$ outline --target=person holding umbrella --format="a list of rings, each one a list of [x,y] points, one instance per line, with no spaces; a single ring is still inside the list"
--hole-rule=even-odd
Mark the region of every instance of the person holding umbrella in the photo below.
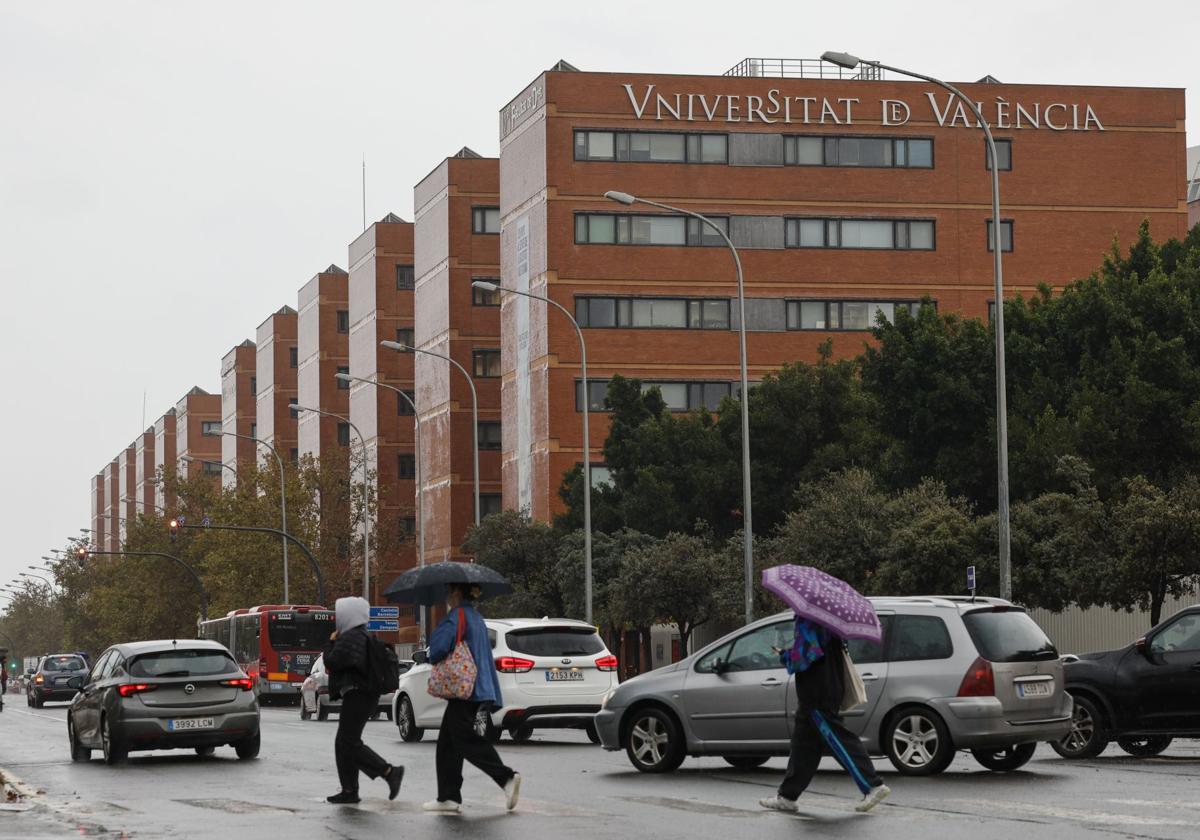
[[[846,583],[814,568],[788,565],[765,570],[763,576],[764,587],[782,597],[796,613],[794,644],[778,653],[789,673],[794,675],[798,701],[787,770],[776,795],[759,801],[762,807],[785,812],[797,812],[797,801],[811,782],[820,764],[823,746],[850,775],[864,796],[854,810],[866,813],[883,801],[891,792],[876,771],[860,739],[843,725],[842,713],[847,707],[847,682],[852,668],[844,638],[863,638],[879,642],[882,635],[872,604]]]

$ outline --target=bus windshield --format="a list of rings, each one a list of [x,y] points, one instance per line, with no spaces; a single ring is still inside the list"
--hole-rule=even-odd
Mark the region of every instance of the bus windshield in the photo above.
[[[268,635],[271,647],[277,650],[290,650],[313,651],[323,649],[335,627],[334,614],[331,610],[305,613],[285,612],[273,612],[268,615]]]

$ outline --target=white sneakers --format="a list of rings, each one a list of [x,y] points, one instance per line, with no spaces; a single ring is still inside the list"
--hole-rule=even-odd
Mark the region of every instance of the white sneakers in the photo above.
[[[431,800],[423,804],[423,810],[431,813],[456,814],[461,811],[461,807],[460,803],[451,801]]]
[[[886,799],[891,793],[890,789],[885,783],[871,789],[869,793],[865,795],[859,804],[855,808],[856,812],[864,813],[869,811]]]
[[[514,810],[518,804],[521,781],[521,774],[515,774],[503,787],[506,799],[506,810],[510,812]],[[422,807],[425,812],[441,814],[457,814],[461,812],[461,804],[453,801],[432,800],[424,803]]]
[[[521,781],[521,777],[519,773],[515,773],[504,786],[504,790],[506,797],[506,807],[507,811],[513,811],[518,803]]]
[[[796,800],[791,800],[777,795],[768,798],[764,798],[759,800],[761,806],[767,809],[790,813],[794,813],[798,811],[798,805]]]

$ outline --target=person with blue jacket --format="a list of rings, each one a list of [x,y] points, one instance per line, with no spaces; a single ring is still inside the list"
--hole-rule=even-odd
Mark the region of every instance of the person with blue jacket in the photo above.
[[[432,632],[428,653],[430,663],[437,664],[451,655],[457,645],[460,617],[465,620],[464,640],[476,665],[477,673],[473,692],[469,700],[448,699],[439,734],[436,751],[437,799],[426,803],[424,810],[441,813],[458,813],[461,808],[462,771],[464,759],[485,773],[504,790],[508,811],[515,809],[518,800],[521,776],[503,763],[491,741],[475,730],[475,719],[481,708],[490,711],[503,705],[490,641],[484,619],[474,606],[480,590],[468,584],[450,584],[447,589],[448,615]]]

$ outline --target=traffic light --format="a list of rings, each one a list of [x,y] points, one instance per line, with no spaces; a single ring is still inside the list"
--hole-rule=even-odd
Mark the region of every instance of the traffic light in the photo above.
[[[89,552],[87,547],[82,545],[77,548],[75,552],[77,557],[82,561],[86,560],[88,556]]]
[[[171,542],[175,542],[178,532],[180,523],[178,518],[171,518],[168,523],[168,529]]]

